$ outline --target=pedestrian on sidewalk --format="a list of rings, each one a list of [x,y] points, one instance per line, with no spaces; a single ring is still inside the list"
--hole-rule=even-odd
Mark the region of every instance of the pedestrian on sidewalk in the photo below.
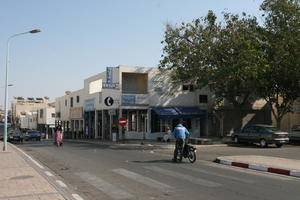
[[[57,146],[58,147],[63,145],[62,141],[63,137],[63,130],[61,126],[59,125],[58,125],[55,130],[55,143]]]
[[[190,134],[186,127],[179,123],[174,129],[173,134],[176,140],[174,154],[174,156],[172,160],[173,162],[177,162],[178,151],[179,153],[180,151],[180,156],[179,161],[183,160],[182,159],[182,155],[185,142],[185,141],[189,136]]]

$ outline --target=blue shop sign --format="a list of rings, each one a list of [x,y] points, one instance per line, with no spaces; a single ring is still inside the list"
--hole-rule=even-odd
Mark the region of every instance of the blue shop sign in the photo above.
[[[121,100],[122,104],[136,104],[136,96],[134,95],[122,95],[122,99]]]

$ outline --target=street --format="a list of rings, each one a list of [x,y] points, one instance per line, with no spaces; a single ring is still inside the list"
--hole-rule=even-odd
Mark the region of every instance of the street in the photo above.
[[[190,164],[186,159],[183,163],[171,163],[172,149],[157,150],[138,147],[88,144],[80,143],[65,142],[64,147],[60,148],[55,147],[51,141],[43,141],[41,142],[26,142],[17,146],[53,171],[53,172],[62,177],[67,184],[73,187],[76,192],[85,199],[100,199],[102,200],[117,199],[206,199],[217,200],[224,199],[297,199],[299,196],[300,179],[291,177],[220,165],[212,162],[217,156],[224,155],[269,155],[281,157],[299,158],[299,152],[300,146],[294,146],[288,145],[280,149],[271,147],[266,149],[257,148],[254,146],[219,146],[201,147],[197,149],[197,160],[194,164]]]

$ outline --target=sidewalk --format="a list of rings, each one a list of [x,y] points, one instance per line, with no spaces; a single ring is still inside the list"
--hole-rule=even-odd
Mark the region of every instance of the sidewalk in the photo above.
[[[229,156],[219,157],[214,161],[221,164],[234,166],[238,167],[247,168],[255,170],[268,172],[297,177],[300,178],[300,160],[281,158],[277,157],[261,156],[252,155],[249,155],[245,156]]]
[[[69,198],[65,196],[61,190],[60,192],[55,185],[50,183],[46,175],[48,172],[48,176],[55,176],[48,171],[47,170],[44,176],[43,176],[42,172],[35,168],[40,168],[46,170],[45,168],[26,154],[23,153],[11,144],[8,144],[8,151],[6,152],[0,151],[0,199],[11,200],[55,200],[76,199],[71,197]],[[3,142],[0,140],[0,146],[3,147]]]

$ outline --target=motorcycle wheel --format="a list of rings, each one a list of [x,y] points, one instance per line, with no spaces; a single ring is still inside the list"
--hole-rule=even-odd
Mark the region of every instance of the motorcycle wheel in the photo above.
[[[196,153],[194,151],[190,151],[188,155],[188,160],[192,163],[194,163],[196,160]]]

